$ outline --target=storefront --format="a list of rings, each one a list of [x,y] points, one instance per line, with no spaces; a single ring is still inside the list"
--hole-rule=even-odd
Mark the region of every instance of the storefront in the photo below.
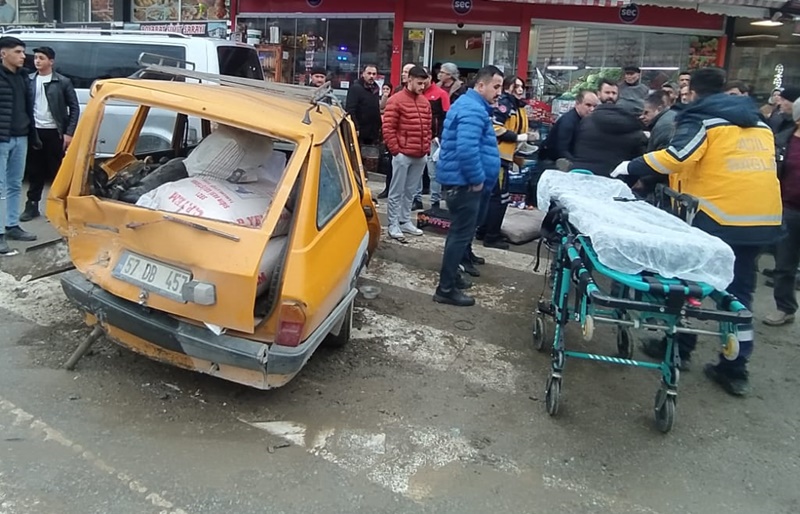
[[[303,84],[313,67],[325,66],[335,87],[345,89],[357,78],[360,67],[368,63],[377,65],[381,78],[396,84],[402,64],[412,62],[430,67],[443,62],[455,62],[467,75],[486,64],[495,64],[507,73],[524,77],[538,94],[552,97],[576,86],[589,76],[631,64],[642,66],[646,80],[657,86],[663,81],[676,78],[678,70],[716,63],[724,56],[724,15],[699,13],[695,10],[648,6],[622,5],[622,0],[597,0],[602,6],[587,6],[585,0],[576,0],[582,5],[552,5],[572,2],[546,0],[551,4],[484,0],[382,0],[238,0],[237,28],[241,38],[258,45],[266,73],[275,80]]]
[[[535,97],[547,101],[564,94],[575,93],[581,89],[596,89],[603,78],[618,81],[622,79],[622,67],[632,65],[641,67],[641,81],[654,90],[669,81],[676,81],[680,71],[721,64],[725,52],[724,17],[678,9],[628,5],[621,7],[586,7],[577,11],[574,7],[554,6],[546,11],[546,17],[535,18],[532,22],[528,56],[529,62],[527,79]]]
[[[800,22],[792,20],[767,23],[762,20],[747,18],[738,18],[731,21],[731,43],[728,66],[730,76],[743,81],[751,87],[751,94],[760,100],[766,101],[773,88],[791,85],[800,87]]]

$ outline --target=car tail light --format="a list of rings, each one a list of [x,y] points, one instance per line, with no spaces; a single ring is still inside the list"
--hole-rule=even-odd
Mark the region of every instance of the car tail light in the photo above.
[[[293,302],[286,302],[281,305],[278,322],[275,344],[282,346],[295,347],[301,343],[306,317],[304,309],[300,304]]]

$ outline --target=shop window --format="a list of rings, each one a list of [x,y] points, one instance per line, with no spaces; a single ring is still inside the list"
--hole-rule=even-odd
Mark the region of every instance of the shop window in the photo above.
[[[345,157],[337,132],[334,132],[322,146],[322,151],[319,175],[317,218],[317,227],[321,228],[340,211],[351,195],[351,183],[349,179],[349,172],[345,162]]]
[[[329,52],[328,41],[329,22],[318,19],[297,19],[297,34],[294,42],[289,51],[294,55],[294,74],[290,82],[297,84],[303,84],[307,82],[312,68],[317,67],[324,67],[327,71],[330,79],[333,68],[325,59]]]
[[[361,20],[354,20],[334,19],[329,21],[328,28],[328,42],[327,67],[333,78],[334,86],[338,84],[340,88],[346,89],[349,84],[357,80],[359,75],[359,60],[361,56]]]
[[[279,70],[278,81],[295,84],[305,84],[313,67],[324,67],[334,88],[345,89],[358,78],[360,67],[367,63],[376,64],[380,74],[389,72],[391,67],[393,19],[335,19],[327,20],[323,18],[273,19],[256,18],[239,20],[251,34],[245,36],[256,44],[264,55],[279,56],[282,65],[276,67],[271,60],[261,62],[266,75],[272,77]]]
[[[535,97],[547,101],[565,94],[569,97],[582,89],[594,89],[602,78],[618,81],[622,79],[622,67],[629,65],[642,66],[642,82],[655,89],[666,81],[676,79],[679,70],[686,66],[689,58],[689,44],[690,36],[673,34],[659,34],[637,31],[542,25],[532,28],[529,56],[530,62],[528,80]]]
[[[361,52],[359,68],[366,64],[376,64],[379,74],[389,75],[391,69],[392,43],[394,25],[394,21],[390,19],[365,19],[362,21],[361,46]]]
[[[771,46],[747,46],[733,45],[730,57],[729,78],[741,80],[750,85],[752,90],[751,95],[761,102],[766,103],[774,87],[783,87],[800,84],[800,68],[795,65],[798,53],[796,48]]]
[[[90,0],[62,0],[62,21],[66,23],[75,22],[90,22]]]

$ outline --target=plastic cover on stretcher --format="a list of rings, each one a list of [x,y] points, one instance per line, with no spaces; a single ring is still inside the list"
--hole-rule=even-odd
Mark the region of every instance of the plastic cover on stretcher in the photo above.
[[[647,270],[665,277],[706,283],[718,290],[724,291],[733,280],[734,254],[731,248],[720,239],[689,225],[679,218],[644,201],[619,201],[614,198],[636,199],[631,189],[621,180],[578,173],[566,173],[556,170],[547,170],[542,175],[538,184],[537,199],[540,209],[547,209],[552,201],[558,201],[567,211],[570,223],[582,234],[589,237],[600,262],[606,266],[621,273],[637,274]]]

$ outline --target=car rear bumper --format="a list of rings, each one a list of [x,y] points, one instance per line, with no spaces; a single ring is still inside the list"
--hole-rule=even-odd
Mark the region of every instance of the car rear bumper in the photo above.
[[[301,369],[341,316],[358,291],[353,290],[315,331],[299,347],[287,348],[223,334],[218,336],[206,328],[180,321],[162,312],[154,310],[115,296],[89,281],[77,269],[62,275],[61,282],[65,295],[83,311],[95,317],[114,341],[133,350],[163,362],[208,374],[261,389],[268,389],[284,385]]]

